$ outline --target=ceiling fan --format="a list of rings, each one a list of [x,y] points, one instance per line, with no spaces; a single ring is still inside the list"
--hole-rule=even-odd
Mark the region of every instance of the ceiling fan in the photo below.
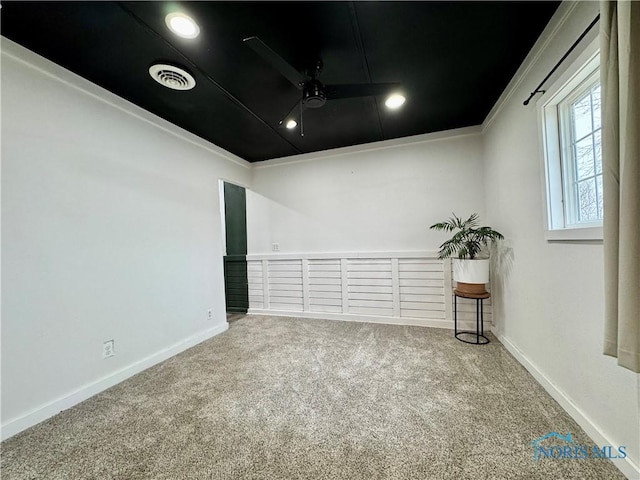
[[[285,121],[294,127],[298,125],[289,117],[296,108],[300,107],[301,136],[305,136],[302,121],[302,112],[307,109],[314,109],[322,107],[329,100],[371,96],[387,95],[400,88],[400,83],[339,84],[335,85],[325,85],[318,79],[324,64],[318,59],[312,68],[308,69],[304,74],[298,71],[255,35],[242,41],[246,44],[278,71],[298,89],[302,91],[302,96],[279,122],[278,126],[283,126]]]

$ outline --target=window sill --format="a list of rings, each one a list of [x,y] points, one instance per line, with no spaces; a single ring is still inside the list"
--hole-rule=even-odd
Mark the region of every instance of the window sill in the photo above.
[[[597,243],[602,243],[603,237],[603,228],[599,226],[597,227],[587,227],[569,228],[545,231],[545,239],[549,242],[574,242]]]

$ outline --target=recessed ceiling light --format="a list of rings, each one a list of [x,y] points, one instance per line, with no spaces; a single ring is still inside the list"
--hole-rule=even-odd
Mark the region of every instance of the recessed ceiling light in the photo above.
[[[184,38],[194,38],[198,36],[201,31],[195,21],[191,17],[179,12],[168,13],[165,19],[168,28],[175,33],[175,34]]]
[[[388,108],[392,109],[396,109],[403,105],[404,104],[406,99],[403,95],[397,94],[392,94],[386,99],[385,104]]]
[[[297,122],[294,120],[289,120],[288,122],[287,120],[286,127],[288,129],[292,129],[296,127],[297,126]]]

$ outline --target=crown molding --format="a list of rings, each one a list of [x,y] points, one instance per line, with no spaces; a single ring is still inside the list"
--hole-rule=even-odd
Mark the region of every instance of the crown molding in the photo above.
[[[563,1],[532,48],[499,98],[485,119],[481,126],[482,134],[486,131],[504,108],[526,78],[532,69],[538,62],[549,46],[556,38],[559,33],[574,13],[576,9],[582,2],[576,1]]]
[[[214,144],[207,141],[175,125],[107,90],[4,37],[0,37],[0,52],[2,56],[17,62],[35,71],[69,87],[76,90],[82,94],[93,98],[157,128],[169,134],[245,169],[251,169],[251,163]]]
[[[481,125],[430,133],[375,142],[309,153],[263,161],[253,164],[253,169],[259,169],[291,164],[302,163],[360,153],[369,152],[429,143],[439,141],[448,140],[481,135]]]

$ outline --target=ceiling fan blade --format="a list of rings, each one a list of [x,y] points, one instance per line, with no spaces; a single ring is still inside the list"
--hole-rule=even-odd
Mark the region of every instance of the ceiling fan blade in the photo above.
[[[373,96],[387,95],[400,88],[401,84],[396,82],[391,83],[354,84],[325,85],[325,92],[329,100],[334,99],[352,98],[356,97]]]
[[[270,64],[294,85],[298,89],[302,90],[302,84],[306,81],[306,77],[283,59],[274,51],[257,37],[253,35],[253,37],[246,38],[242,41],[254,50],[259,55]]]

